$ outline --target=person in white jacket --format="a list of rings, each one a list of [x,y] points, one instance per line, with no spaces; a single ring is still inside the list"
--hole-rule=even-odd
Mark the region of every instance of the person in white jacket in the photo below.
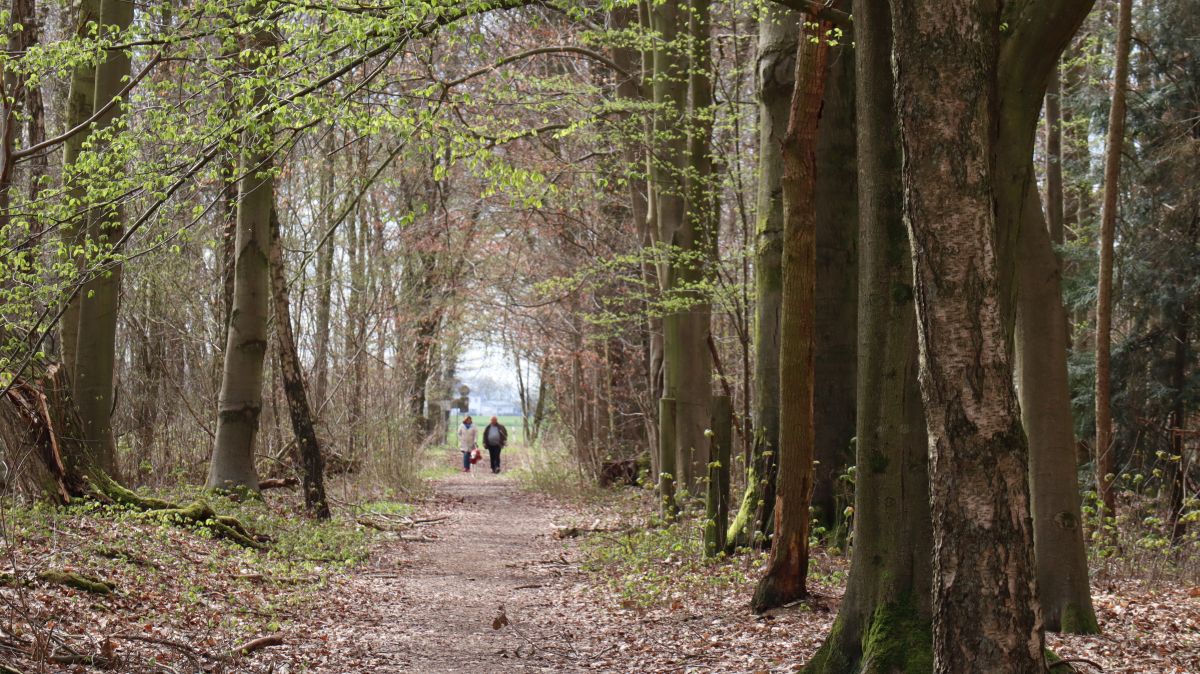
[[[457,432],[459,444],[463,457],[463,472],[469,472],[471,465],[471,453],[477,446],[477,441],[478,429],[472,425],[472,417],[466,416],[463,421]]]

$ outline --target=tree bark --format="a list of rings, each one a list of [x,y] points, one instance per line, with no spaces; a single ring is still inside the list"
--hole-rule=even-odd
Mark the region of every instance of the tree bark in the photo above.
[[[1115,67],[1105,151],[1104,186],[1101,220],[1097,298],[1097,315],[1095,369],[1095,469],[1098,493],[1107,518],[1116,516],[1116,504],[1112,485],[1116,470],[1115,450],[1112,437],[1111,394],[1111,373],[1110,369],[1112,320],[1113,253],[1120,184],[1121,156],[1124,144],[1126,113],[1126,92],[1128,76],[1132,17],[1132,0],[1119,0]]]
[[[795,83],[783,153],[784,228],[783,237],[783,288],[780,329],[780,415],[789,420],[789,431],[781,434],[774,532],[767,570],[757,586],[751,605],[759,613],[807,596],[806,581],[809,552],[809,508],[813,489],[814,405],[814,386],[816,247],[816,145],[830,49],[825,34],[832,25],[822,21],[814,31],[805,21],[798,40]]]
[[[754,444],[751,461],[747,467],[747,486],[738,511],[727,535],[727,541],[733,546],[766,545],[774,511],[779,437],[779,326],[782,295],[782,253],[783,209],[781,149],[787,130],[795,72],[796,42],[801,14],[771,4],[766,7],[758,25],[759,175],[756,200],[755,275]]]
[[[324,488],[324,460],[314,427],[313,417],[297,352],[295,338],[293,333],[285,263],[282,251],[280,225],[277,212],[273,207],[270,216],[270,237],[269,258],[273,305],[275,313],[275,334],[285,395],[288,403],[291,423],[297,444],[297,453],[301,464],[306,509],[319,519],[329,519],[331,515]]]
[[[929,439],[931,508],[934,528],[934,667],[937,672],[1045,673],[1044,642],[1038,606],[1029,505],[1027,447],[1020,420],[1000,303],[1001,285],[996,246],[996,199],[993,159],[995,149],[1000,17],[996,3],[962,0],[949,4],[927,0],[899,0],[892,5],[897,112],[903,153],[904,207],[913,247],[915,290],[921,360],[920,376]]]
[[[258,480],[254,462],[258,425],[262,407],[263,364],[267,348],[268,325],[270,218],[274,203],[274,186],[271,122],[269,115],[258,132],[247,131],[243,140],[237,221],[234,297],[234,306],[230,321],[218,406],[218,416],[215,445],[207,482],[209,488],[241,488],[257,491]],[[253,58],[272,49],[278,43],[275,33],[260,27],[253,35],[247,51]],[[266,86],[261,84],[254,89],[254,108],[267,104],[269,93]],[[253,11],[262,12],[262,5],[257,5]]]
[[[854,538],[850,575],[833,629],[805,669],[806,674],[918,674],[932,671],[932,548],[926,432],[918,380],[917,332],[913,301],[911,253],[902,217],[900,176],[901,164],[892,89],[890,16],[886,5],[867,0],[854,3],[858,126],[859,254],[857,409]]]

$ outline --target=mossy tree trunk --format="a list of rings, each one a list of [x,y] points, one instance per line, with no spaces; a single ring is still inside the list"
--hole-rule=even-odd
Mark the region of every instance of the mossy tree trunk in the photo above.
[[[896,107],[903,158],[904,215],[912,240],[921,383],[929,441],[931,510],[934,534],[933,633],[934,670],[940,673],[979,672],[1042,674],[1047,671],[1035,573],[1029,499],[1027,443],[1021,425],[1001,307],[1001,278],[996,249],[996,196],[993,158],[999,121],[996,117],[1001,16],[997,4],[971,1],[897,0],[892,6]]]
[[[850,576],[832,631],[804,670],[809,674],[926,674],[932,671],[932,531],[929,507],[927,445],[918,379],[917,333],[913,301],[911,257],[901,209],[900,161],[890,68],[891,28],[887,7],[868,0],[854,3],[859,191],[858,275],[858,342],[854,540]]]
[[[795,73],[795,56],[800,14],[771,4],[764,8],[759,24],[758,43],[759,156],[758,160],[757,217],[755,247],[754,442],[751,461],[747,467],[747,485],[737,513],[726,536],[731,546],[762,545],[767,544],[774,508],[780,422],[779,417],[779,392],[780,306],[782,299],[782,234],[783,230],[782,143],[786,133]]]
[[[219,398],[216,437],[207,483],[210,488],[237,487],[258,490],[255,455],[259,417],[262,409],[263,364],[268,342],[268,302],[270,293],[268,261],[271,213],[274,205],[273,140],[271,116],[265,116],[260,124],[247,131],[243,140],[236,241],[234,305],[230,320]],[[271,27],[260,25],[256,29],[245,53],[248,67],[259,71],[260,81],[255,85],[253,99],[254,108],[268,104],[269,97],[264,70],[278,42]],[[254,11],[261,12],[261,4]]]
[[[285,395],[288,403],[291,422],[297,445],[297,453],[302,470],[305,504],[308,511],[320,519],[329,519],[331,515],[324,488],[324,460],[314,427],[313,417],[301,368],[293,332],[285,263],[282,250],[280,226],[277,210],[272,208],[270,219],[270,238],[269,259],[271,275],[272,297],[275,314],[275,334]]]
[[[816,247],[816,212],[815,199],[817,135],[830,50],[826,34],[832,24],[821,22],[812,27],[805,21],[798,40],[795,84],[783,150],[784,230],[783,237],[783,297],[781,307],[780,390],[780,415],[788,420],[787,433],[781,432],[774,530],[769,561],[764,577],[758,583],[751,605],[757,613],[807,596],[806,581],[809,552],[809,509],[813,488],[814,406],[814,386]]]

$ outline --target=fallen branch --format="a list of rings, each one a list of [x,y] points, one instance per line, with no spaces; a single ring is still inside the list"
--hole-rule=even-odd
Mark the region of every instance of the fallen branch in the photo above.
[[[95,594],[107,595],[112,593],[116,590],[116,586],[110,582],[87,575],[70,572],[51,570],[39,572],[37,577],[42,581],[68,587]],[[59,663],[63,665],[72,663]]]
[[[279,635],[268,635],[251,640],[232,650],[230,656],[243,655],[247,655],[256,651],[264,648],[283,645],[284,641],[283,637]]]
[[[284,488],[292,488],[297,486],[301,483],[297,477],[286,477],[284,478],[269,478],[261,480],[258,485],[260,491],[271,489]]]

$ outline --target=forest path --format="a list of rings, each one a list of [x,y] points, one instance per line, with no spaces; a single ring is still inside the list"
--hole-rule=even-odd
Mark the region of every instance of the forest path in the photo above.
[[[433,497],[421,511],[421,518],[447,517],[442,521],[417,531],[429,535],[429,541],[395,541],[379,551],[371,568],[353,574],[346,589],[353,601],[339,609],[321,640],[340,653],[339,665],[345,667],[348,654],[361,672],[528,672],[571,671],[572,663],[554,652],[564,653],[573,648],[562,627],[574,623],[553,600],[571,583],[568,576],[578,572],[564,559],[564,545],[553,537],[555,520],[569,514],[551,500],[522,490],[516,480],[507,473],[496,475],[477,469],[432,482]],[[512,624],[492,629],[502,606]],[[312,659],[305,664],[319,671],[327,671]]]

